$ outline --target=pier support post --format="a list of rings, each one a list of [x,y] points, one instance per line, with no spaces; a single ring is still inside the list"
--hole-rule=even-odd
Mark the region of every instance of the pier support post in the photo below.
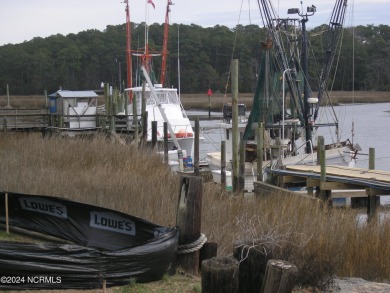
[[[157,145],[157,121],[152,121],[152,148],[155,149],[156,149]]]
[[[239,263],[239,293],[249,293],[260,292],[263,283],[266,270],[267,262],[271,259],[273,254],[271,249],[267,245],[263,244],[259,241],[254,239],[249,239],[245,240],[238,240],[233,243],[233,256]]]
[[[194,174],[195,176],[199,176],[200,174],[199,157],[200,141],[199,142],[200,136],[200,130],[199,117],[196,117],[195,120],[195,126],[194,145]],[[187,156],[191,156],[191,154],[187,154]]]
[[[168,164],[168,159],[169,161],[168,156],[168,126],[167,122],[163,122],[164,136],[164,163],[167,164]]]
[[[232,105],[232,156],[233,160],[232,177],[233,192],[237,192],[238,188],[238,180],[239,182],[238,175],[238,155],[239,141],[238,118],[238,59],[233,59],[231,63],[231,71]]]
[[[272,293],[277,292],[282,293],[291,293],[293,290],[298,273],[298,268],[293,264],[289,262],[280,260],[272,259],[268,261],[267,265],[263,284],[260,293]]]
[[[143,138],[142,136],[142,144],[145,145],[146,145],[147,141],[148,133],[147,135],[148,123],[148,113],[149,112],[145,111],[142,118],[143,118],[142,125],[143,129],[142,134]]]
[[[202,262],[202,293],[238,293],[239,283],[239,273],[238,275],[239,262],[232,257],[216,257]]]
[[[320,197],[323,201],[329,203],[327,204],[332,205],[331,194],[331,190],[325,190],[324,191],[323,186],[326,182],[326,166],[325,149],[324,144],[323,144],[320,149],[316,150],[321,153],[320,154],[319,156],[320,160],[321,178],[320,176]]]
[[[264,127],[262,121],[261,123],[260,121],[259,126],[256,130],[257,142],[257,181],[263,182],[263,174],[262,170],[263,164],[263,158],[264,138]]]
[[[183,245],[187,246],[193,243],[201,237],[201,216],[202,200],[203,178],[199,176],[184,175],[180,177],[180,188],[176,223],[179,229],[179,247],[177,261],[177,267],[181,267],[186,273],[193,275],[198,275],[199,271],[199,257],[200,251],[195,249],[190,252],[185,252],[180,250],[180,246]]]
[[[245,188],[245,150],[246,142],[242,140],[241,139],[239,146],[239,169],[238,188],[238,192],[243,192]]]
[[[221,141],[221,184],[224,188],[226,191],[226,143],[225,141]]]
[[[368,195],[367,204],[367,212],[368,220],[372,219],[376,212],[377,207],[380,205],[380,197],[378,196],[373,188],[367,188],[367,197]],[[375,168],[375,148],[369,148],[369,170],[374,170]]]

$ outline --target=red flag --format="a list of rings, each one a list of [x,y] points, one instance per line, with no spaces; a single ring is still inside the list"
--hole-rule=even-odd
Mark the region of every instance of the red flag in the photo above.
[[[153,1],[152,0],[148,0],[148,2],[150,5],[151,3],[153,7],[155,10],[155,5]]]

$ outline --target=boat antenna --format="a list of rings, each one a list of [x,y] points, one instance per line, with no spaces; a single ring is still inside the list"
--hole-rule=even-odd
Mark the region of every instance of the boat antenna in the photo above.
[[[354,15],[354,0],[352,0],[351,16],[352,20],[351,19],[352,27],[352,124],[351,135],[352,147],[354,144],[354,138],[355,134],[354,123],[355,95],[355,34]]]
[[[180,24],[176,24],[178,25],[178,43],[177,47],[178,53],[177,65],[178,69],[178,97],[180,101],[181,89],[181,84],[180,67]]]

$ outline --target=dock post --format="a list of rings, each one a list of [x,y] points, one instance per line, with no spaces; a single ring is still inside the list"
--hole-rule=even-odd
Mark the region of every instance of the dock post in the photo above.
[[[206,236],[201,233],[201,218],[202,200],[203,178],[199,176],[183,175],[180,178],[180,183],[179,198],[177,212],[176,224],[179,230],[179,246],[177,259],[176,263],[177,267],[181,267],[186,273],[193,275],[199,275],[199,263],[200,247],[198,250],[198,245],[190,249],[188,248]]]
[[[225,141],[221,141],[221,184],[226,190],[226,143]]]
[[[231,63],[231,71],[232,105],[232,156],[233,160],[232,177],[233,192],[236,192],[238,189],[238,150],[239,146],[238,113],[238,59],[233,59]]]
[[[164,163],[167,164],[168,164],[168,133],[168,124],[167,122],[163,122],[164,139]]]
[[[194,147],[194,174],[195,176],[199,176],[200,172],[199,161],[199,150],[200,146],[199,141],[200,135],[199,137],[200,131],[199,117],[196,117],[195,122],[195,128]],[[187,154],[187,156],[190,156],[192,154]]]
[[[241,139],[240,141],[239,148],[239,168],[238,187],[238,192],[243,192],[245,187],[245,150],[246,142]]]
[[[235,293],[239,292],[239,277],[238,273],[239,267],[239,261],[229,256],[223,257],[216,257],[206,260],[202,262],[201,292],[206,293]]]
[[[369,170],[374,170],[375,168],[375,148],[369,148]]]
[[[148,119],[148,113],[146,110],[146,84],[145,80],[143,80],[142,85],[142,90],[141,107],[142,111],[141,109],[142,130],[142,145],[146,145],[147,139],[147,131],[148,127],[147,123]],[[133,106],[134,108],[134,103]]]
[[[321,165],[321,151],[324,147],[324,137],[322,136],[318,136],[317,143],[317,165]],[[313,187],[308,187],[307,190],[308,195],[313,195],[314,192]]]
[[[380,197],[377,196],[374,189],[370,188],[367,188],[367,193],[368,197],[367,204],[367,212],[368,220],[372,219],[376,212],[376,208],[379,206],[380,202]],[[369,148],[369,170],[374,170],[375,168],[375,148]]]
[[[147,133],[148,125],[148,112],[145,111],[143,115],[142,128],[143,126],[142,137],[143,135],[142,140],[142,144],[145,145],[146,145],[147,141],[147,137],[148,137]]]
[[[322,149],[316,150],[320,152],[320,166],[321,170],[320,183],[320,197],[324,202],[328,202],[329,205],[332,205],[331,196],[331,191],[329,190],[323,190],[323,186],[326,182],[326,165],[325,152],[325,148],[323,144],[321,147],[321,148]]]
[[[257,140],[257,181],[263,182],[262,164],[263,166],[263,156],[264,136],[264,127],[262,121],[261,123],[260,121],[259,126],[256,130]]]
[[[9,84],[6,85],[7,93],[7,104],[6,108],[8,109],[12,108],[10,104],[10,100],[9,89]]]
[[[157,145],[157,121],[152,121],[152,148],[155,149],[156,149]]]

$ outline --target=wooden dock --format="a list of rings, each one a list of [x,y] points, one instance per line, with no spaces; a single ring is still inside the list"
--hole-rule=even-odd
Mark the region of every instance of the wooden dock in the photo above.
[[[355,168],[331,165],[326,166],[326,180],[321,182],[321,166],[296,165],[298,166],[288,166],[283,170],[272,170],[273,173],[282,177],[282,184],[293,183],[297,183],[306,181],[306,187],[319,187],[323,190],[348,189],[360,189],[369,188],[377,190],[382,195],[390,195],[390,171],[373,170],[361,168]]]
[[[324,168],[326,170],[321,170],[321,166],[317,165],[299,165],[295,166],[287,166],[283,169],[278,169],[270,170],[271,173],[279,177],[279,185],[283,187],[292,186],[299,184],[306,186],[308,195],[313,195],[315,189],[322,198],[327,199],[348,197],[353,198],[364,197],[368,198],[367,204],[368,212],[371,216],[374,212],[375,208],[379,204],[379,200],[378,196],[390,195],[390,172],[372,169],[354,168],[344,166],[328,165]]]

